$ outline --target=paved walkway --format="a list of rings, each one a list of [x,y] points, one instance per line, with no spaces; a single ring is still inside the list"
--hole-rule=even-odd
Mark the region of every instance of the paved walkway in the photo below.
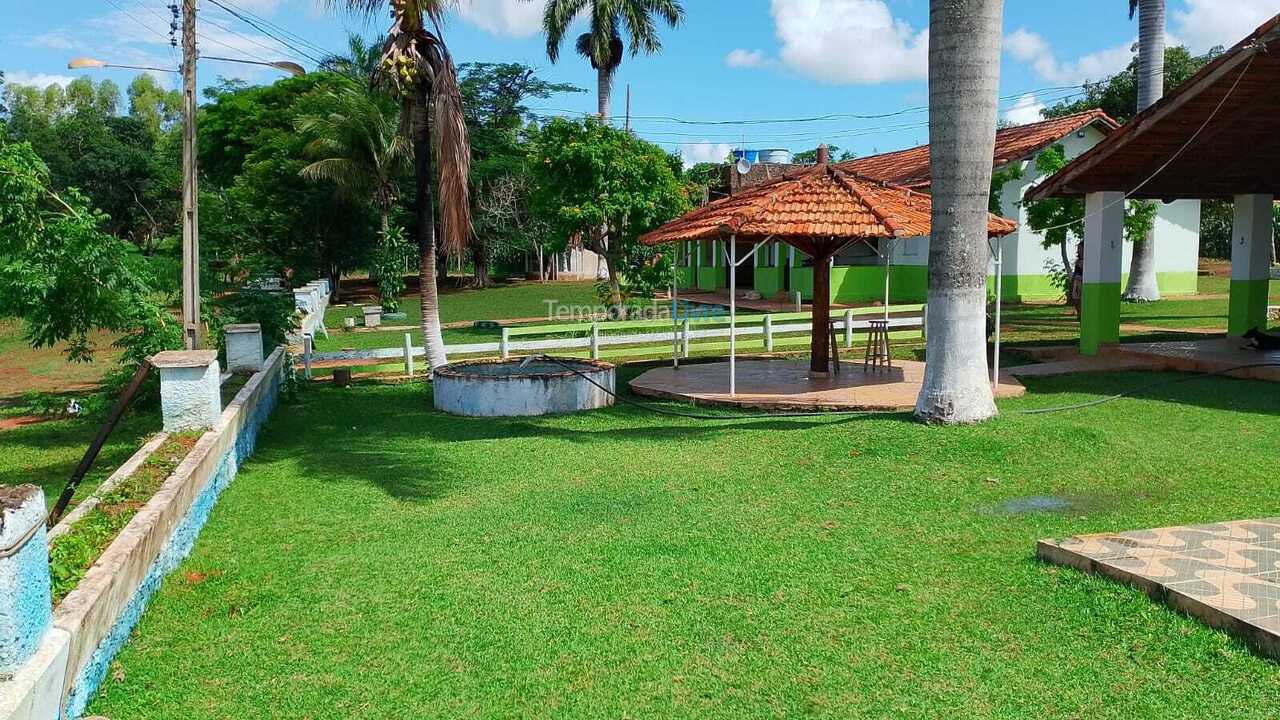
[[[639,395],[689,401],[701,404],[775,410],[905,410],[914,408],[924,375],[924,363],[895,360],[895,367],[887,370],[864,370],[861,362],[842,363],[840,374],[817,375],[809,372],[807,359],[743,360],[737,361],[737,395],[728,395],[728,362],[686,365],[679,368],[663,367],[648,371],[630,382],[631,389]],[[997,397],[1020,397],[1026,391],[1016,380],[1006,379],[999,387]]]
[[[1037,554],[1042,560],[1100,574],[1135,586],[1153,597],[1212,626],[1232,633],[1270,657],[1280,659],[1280,517],[1079,536],[1060,541],[1047,539],[1038,543]]]

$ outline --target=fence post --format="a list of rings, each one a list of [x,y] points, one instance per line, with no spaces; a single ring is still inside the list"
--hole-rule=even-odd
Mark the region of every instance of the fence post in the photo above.
[[[845,343],[846,350],[853,347],[853,311],[850,309],[846,309],[844,317]]]
[[[312,376],[312,364],[313,340],[311,335],[304,335],[304,378],[309,380]]]
[[[688,358],[690,353],[690,322],[689,318],[685,318],[682,325],[682,355],[684,358]]]
[[[591,359],[595,360],[599,360],[599,334],[598,323],[593,322],[591,326],[590,345],[590,349]]]
[[[159,371],[160,379],[161,407],[164,431],[171,432],[215,427],[218,423],[221,413],[220,371],[216,352],[211,350],[190,351],[163,351],[151,357],[149,362]]]
[[[224,327],[227,362],[227,372],[258,372],[263,368],[264,358],[263,335],[260,323],[228,325]]]
[[[415,371],[412,350],[412,339],[410,333],[404,333],[404,355],[406,370],[406,376],[412,379]]]
[[[802,307],[802,296],[801,292],[797,290],[793,293],[794,298],[795,308],[796,312],[801,312],[803,308]]]
[[[765,352],[773,352],[774,346],[773,331],[772,314],[766,314],[763,319],[764,348]]]
[[[921,311],[921,327],[920,329],[922,341],[927,341],[928,308],[927,304],[923,304]]]
[[[501,335],[499,352],[502,359],[509,359],[509,328],[503,327],[501,330]]]

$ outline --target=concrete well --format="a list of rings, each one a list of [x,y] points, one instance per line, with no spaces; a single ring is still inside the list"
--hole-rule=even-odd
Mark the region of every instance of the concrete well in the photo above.
[[[437,409],[457,415],[482,417],[550,415],[602,408],[613,404],[615,386],[615,367],[605,362],[576,359],[534,360],[522,368],[520,359],[466,361],[443,366],[433,371],[434,404]]]

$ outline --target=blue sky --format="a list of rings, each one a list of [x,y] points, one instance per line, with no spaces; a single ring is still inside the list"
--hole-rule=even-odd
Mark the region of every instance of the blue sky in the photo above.
[[[926,113],[917,110],[884,120],[841,118],[820,122],[722,126],[676,123],[663,118],[694,120],[789,119],[829,115],[871,115],[924,106],[927,100],[926,69],[928,0],[684,0],[688,19],[677,31],[663,29],[664,53],[626,59],[616,79],[614,114],[622,116],[625,85],[632,84],[634,128],[643,136],[693,160],[722,158],[731,147],[810,149],[823,140],[864,155],[927,142]],[[1006,0],[1000,114],[1020,123],[1037,118],[1039,106],[1073,91],[1047,90],[1105,76],[1127,65],[1136,31],[1123,0]],[[11,0],[0,4],[0,65],[11,83],[65,83],[79,73],[65,69],[69,57],[87,55],[122,63],[174,67],[177,57],[168,49],[168,0],[51,0],[41,3]],[[534,103],[548,115],[594,111],[594,73],[569,47],[555,66],[547,61],[539,26],[541,0],[464,0],[444,29],[456,61],[512,61],[534,65],[548,78],[593,90]],[[207,0],[201,0],[201,53],[261,59],[289,58],[313,66],[299,51],[342,50],[347,31],[373,35],[384,30],[381,17],[371,23],[323,11],[316,0],[219,0],[226,6],[247,10],[309,43],[287,47]],[[1280,9],[1280,0],[1167,0],[1170,39],[1200,52],[1216,44],[1231,45]],[[273,71],[207,61],[201,65],[201,84],[213,82],[220,75],[270,83]],[[127,84],[132,72],[108,69],[93,74]]]

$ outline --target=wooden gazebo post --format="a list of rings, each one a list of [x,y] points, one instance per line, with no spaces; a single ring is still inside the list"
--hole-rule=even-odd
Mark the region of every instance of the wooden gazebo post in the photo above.
[[[829,373],[830,336],[830,270],[832,253],[814,253],[813,287],[810,371],[816,373]],[[820,246],[815,238],[813,248],[816,252]]]

